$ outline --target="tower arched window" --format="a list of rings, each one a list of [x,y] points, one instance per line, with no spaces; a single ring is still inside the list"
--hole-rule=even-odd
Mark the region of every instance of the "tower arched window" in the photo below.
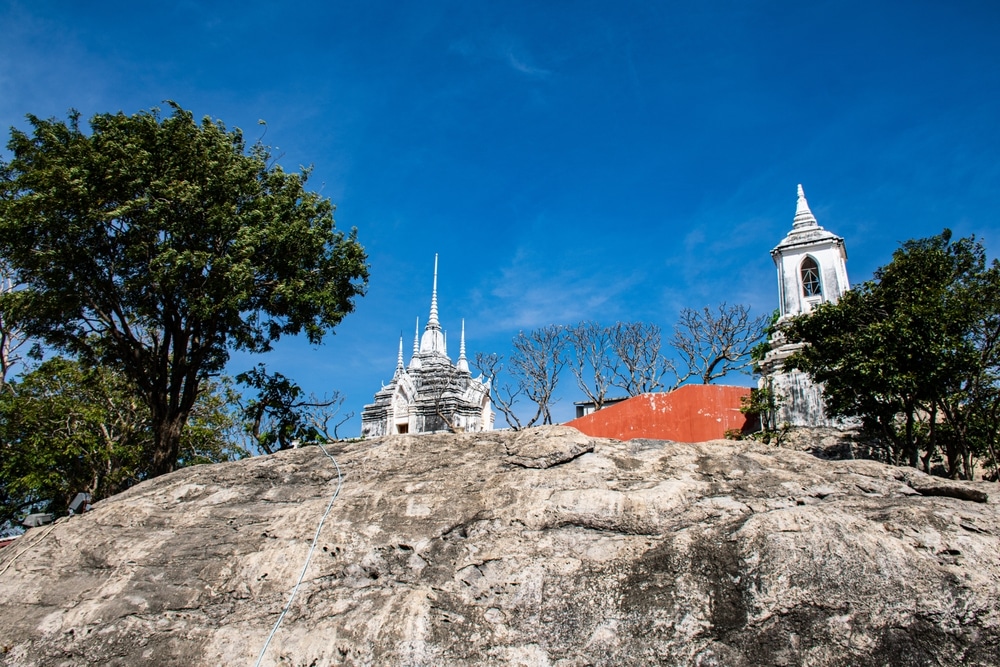
[[[822,294],[818,263],[811,257],[806,257],[802,262],[800,271],[801,275],[803,294],[806,297],[814,297],[823,295]]]

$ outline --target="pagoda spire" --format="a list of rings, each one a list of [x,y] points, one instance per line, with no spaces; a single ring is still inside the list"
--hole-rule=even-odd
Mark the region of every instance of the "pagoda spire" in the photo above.
[[[401,333],[399,340],[398,359],[397,357],[396,376],[403,372],[404,367],[403,360],[403,337]]]
[[[422,353],[437,353],[447,357],[446,342],[438,318],[437,288],[438,266],[438,255],[435,253],[434,271],[431,306],[429,318],[420,341],[419,350]]]
[[[420,331],[419,328],[419,315],[416,319],[415,332],[414,336],[412,357],[409,364],[411,368],[416,368],[420,367],[419,352]]]
[[[428,329],[435,328],[441,328],[438,319],[437,289],[438,269],[438,256],[436,253],[435,256],[433,282],[431,306],[429,319],[427,325]]]
[[[799,183],[797,193],[798,194],[796,211],[793,223],[793,230],[809,227],[819,227],[818,223],[810,209],[804,193],[803,186]]]
[[[456,366],[460,371],[469,372],[469,365],[466,356],[465,333],[465,328],[464,319],[463,317],[461,326],[460,349],[459,358]]]

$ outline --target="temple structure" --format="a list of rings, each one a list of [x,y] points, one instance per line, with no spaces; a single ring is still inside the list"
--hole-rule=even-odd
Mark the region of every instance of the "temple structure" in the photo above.
[[[850,288],[846,267],[847,258],[844,240],[820,226],[810,209],[801,185],[799,184],[797,206],[792,228],[780,243],[770,252],[777,269],[780,317],[770,340],[771,349],[761,364],[761,386],[769,385],[779,399],[776,423],[797,426],[837,426],[841,424],[825,416],[822,387],[812,382],[808,375],[796,369],[783,369],[783,362],[802,345],[787,343],[782,332],[782,324],[796,316],[809,313],[818,304],[829,301],[836,302]]]
[[[437,286],[438,261],[435,255],[434,275],[430,314],[422,336],[419,330],[419,319],[414,339],[413,353],[408,365],[404,367],[402,338],[400,338],[397,365],[392,380],[375,394],[373,403],[365,406],[362,412],[362,437],[374,437],[391,434],[435,432],[440,431],[492,431],[494,418],[491,408],[489,382],[471,375],[466,354],[464,320],[462,326],[458,361],[453,364],[447,353],[446,337],[438,319]]]

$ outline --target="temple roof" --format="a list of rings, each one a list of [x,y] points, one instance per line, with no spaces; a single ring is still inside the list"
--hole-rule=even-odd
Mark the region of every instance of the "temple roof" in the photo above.
[[[482,431],[492,429],[493,419],[490,404],[490,382],[483,377],[473,378],[466,353],[464,318],[462,324],[458,362],[453,364],[447,353],[447,340],[438,318],[437,285],[438,258],[435,254],[434,276],[429,317],[421,336],[418,317],[414,334],[413,355],[407,367],[403,362],[403,339],[400,335],[396,367],[392,380],[376,392],[373,403],[365,405],[362,411],[362,432],[367,438],[394,433],[418,433],[451,429]]]

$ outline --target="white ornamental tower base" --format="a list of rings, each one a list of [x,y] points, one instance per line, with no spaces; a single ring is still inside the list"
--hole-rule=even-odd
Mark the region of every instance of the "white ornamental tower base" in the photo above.
[[[770,341],[771,349],[761,364],[761,389],[770,386],[779,402],[775,423],[796,426],[843,426],[840,422],[826,416],[821,386],[813,382],[808,375],[796,369],[783,369],[784,363],[801,345],[786,343],[781,326],[794,317],[807,314],[820,303],[837,301],[850,288],[846,267],[847,257],[843,239],[819,226],[799,184],[797,206],[792,229],[771,253],[777,269],[780,316]]]

